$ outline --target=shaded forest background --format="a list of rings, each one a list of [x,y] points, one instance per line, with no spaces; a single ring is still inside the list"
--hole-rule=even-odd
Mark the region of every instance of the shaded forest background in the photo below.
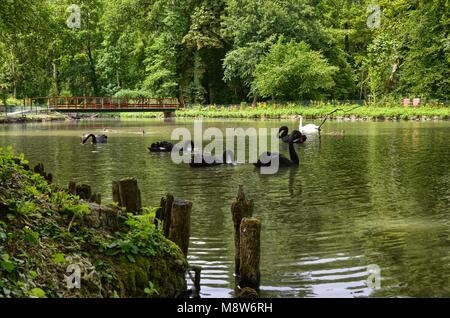
[[[271,99],[283,100],[366,99],[370,95],[373,100],[410,96],[443,100],[448,99],[450,50],[449,27],[449,0],[382,0],[378,1],[322,0],[38,0],[1,0],[0,5],[0,94],[2,99],[49,95],[177,97],[184,103],[222,104]],[[67,22],[73,13],[67,10],[72,3],[80,7],[80,27],[69,28]],[[380,22],[377,26],[377,13],[372,4],[381,7]]]

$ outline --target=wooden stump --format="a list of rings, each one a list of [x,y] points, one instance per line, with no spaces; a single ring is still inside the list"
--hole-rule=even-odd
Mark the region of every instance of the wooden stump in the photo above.
[[[127,178],[119,181],[114,181],[112,185],[113,197],[113,201],[117,203],[121,207],[126,208],[127,212],[138,213],[141,211],[142,207],[141,198],[141,194],[137,184],[137,180],[133,178]]]
[[[234,202],[232,203],[231,208],[232,217],[234,225],[234,230],[235,252],[235,273],[239,275],[240,269],[240,228],[241,222],[244,217],[252,217],[253,213],[253,200],[247,200],[244,193],[243,186],[240,184],[239,189]]]
[[[47,174],[45,171],[44,166],[42,163],[37,163],[39,164],[35,166],[33,171],[38,174],[42,176],[48,183],[52,183],[53,179],[53,175],[50,173]]]
[[[192,206],[192,202],[178,199],[173,202],[171,213],[171,219],[168,239],[172,241],[179,246],[185,256],[187,257],[189,244],[190,232],[190,222]]]
[[[34,172],[40,174],[42,177],[45,173],[44,168],[44,165],[41,163],[38,163],[34,168]]]
[[[169,236],[169,233],[171,221],[171,215],[172,207],[174,200],[174,196],[169,193],[165,195],[167,196],[166,197],[162,197],[160,202],[160,206],[157,210],[155,216],[155,223],[154,221],[155,226],[158,226],[158,220],[160,221],[160,225],[161,225],[164,236],[167,237]]]
[[[76,183],[74,181],[70,181],[69,184],[68,188],[68,192],[71,194],[76,195]]]
[[[171,226],[172,220],[172,212],[174,201],[175,200],[173,195],[171,194],[167,194],[166,197],[165,202],[164,215],[162,220],[164,223],[164,236],[168,238]]]
[[[76,196],[77,194],[80,198],[81,199],[86,200],[90,200],[92,196],[92,190],[90,186],[85,184],[81,184],[83,185],[76,185]]]
[[[101,203],[101,194],[97,193],[93,193],[90,198],[89,201],[100,205]]]
[[[201,267],[197,266],[191,266],[189,270],[188,271],[190,277],[193,283],[194,287],[192,293],[193,291],[193,298],[200,298],[201,284]],[[194,271],[194,277],[191,276],[190,270]]]
[[[241,289],[238,297],[241,298],[257,298],[259,297],[258,292],[254,289],[248,287],[244,287],[246,288]]]
[[[165,214],[166,201],[166,197],[162,197],[160,203],[160,205],[155,214],[155,217],[154,224],[157,228],[161,223],[159,222],[163,222]]]
[[[255,218],[244,218],[241,223],[240,230],[240,279],[239,284],[242,289],[248,287],[259,291],[260,283],[260,240],[261,224],[259,220]]]

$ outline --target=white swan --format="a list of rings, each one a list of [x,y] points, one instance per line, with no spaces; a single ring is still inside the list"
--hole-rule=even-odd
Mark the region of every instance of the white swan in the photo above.
[[[303,125],[303,118],[301,115],[300,118],[299,131],[304,134],[313,133],[319,133],[321,130],[322,129],[318,126],[314,124],[308,124],[304,126]]]

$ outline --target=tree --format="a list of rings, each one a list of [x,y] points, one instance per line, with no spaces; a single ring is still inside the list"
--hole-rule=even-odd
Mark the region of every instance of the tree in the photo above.
[[[311,50],[310,46],[304,42],[297,43],[291,40],[289,43],[283,43],[283,36],[271,48],[268,54],[262,58],[260,63],[256,66],[255,75],[255,85],[261,96],[266,97],[282,98],[287,100],[310,99],[319,99],[325,97],[330,94],[330,90],[336,85],[332,77],[338,70],[338,68],[329,64],[324,56],[319,52]]]
[[[346,59],[343,50],[339,48],[336,42],[321,24],[319,12],[306,0],[283,0],[279,1],[271,0],[264,1],[248,0],[228,0],[223,20],[223,38],[232,43],[232,49],[228,51],[224,60],[224,80],[231,85],[237,86],[251,96],[256,97],[257,91],[253,85],[254,81],[254,69],[264,55],[277,40],[279,35],[283,35],[287,41],[293,40],[297,42],[303,41],[309,44],[313,50],[321,51],[328,61],[340,69],[339,75],[335,74],[334,81],[338,84],[330,96],[334,98],[344,98],[354,94],[354,81],[351,68]]]

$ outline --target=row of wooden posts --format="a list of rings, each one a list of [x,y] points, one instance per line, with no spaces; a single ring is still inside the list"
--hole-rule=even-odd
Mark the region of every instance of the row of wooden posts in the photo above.
[[[240,287],[240,297],[258,297],[260,284],[260,240],[261,224],[259,220],[253,217],[253,201],[246,199],[242,185],[240,186],[235,200],[232,204],[231,210],[234,227],[236,284]],[[167,194],[161,200],[155,216],[155,226],[159,227],[167,238],[179,246],[186,258],[188,254],[191,226],[192,202],[176,198],[171,194]],[[141,193],[135,178],[128,178],[112,183],[113,200],[118,206],[126,208],[126,212],[137,213],[142,212]],[[99,194],[92,193],[91,188],[86,185],[77,185],[72,181],[69,185],[69,192],[78,195],[82,198],[100,204],[101,198]],[[188,271],[194,286],[193,295],[199,297],[200,291],[200,279],[201,267],[191,266]]]

